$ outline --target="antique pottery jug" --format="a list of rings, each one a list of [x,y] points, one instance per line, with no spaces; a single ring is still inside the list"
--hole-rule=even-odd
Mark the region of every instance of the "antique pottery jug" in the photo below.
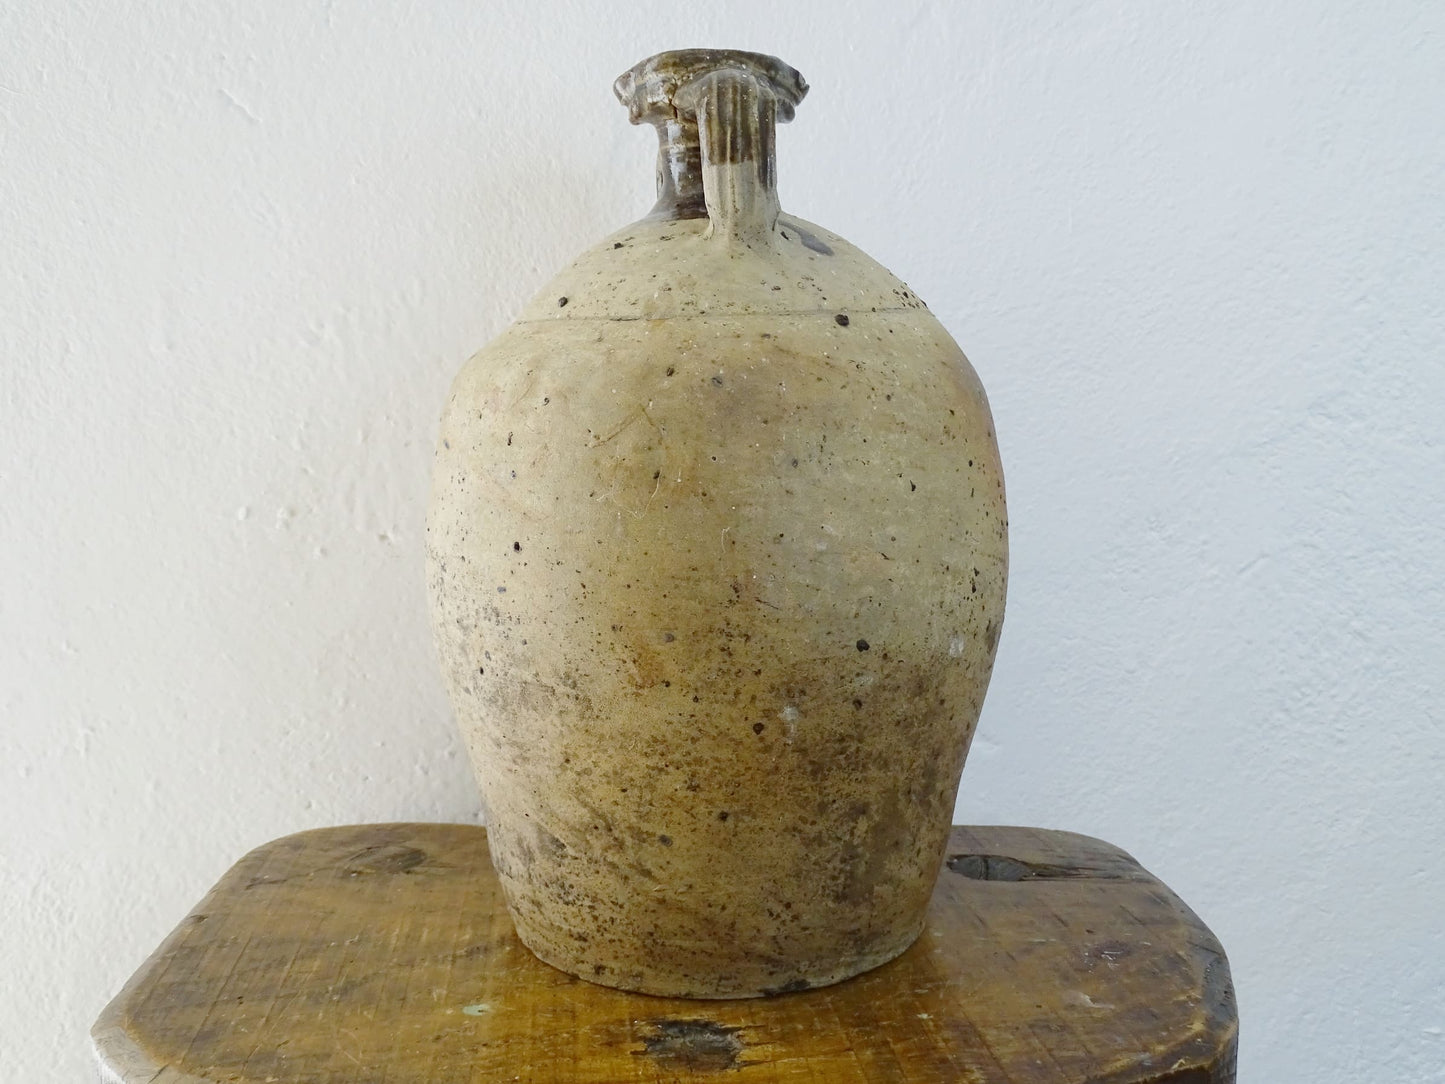
[[[989,407],[977,376],[951,337],[903,282],[837,235],[778,210],[773,126],[790,118],[807,88],[800,74],[772,57],[734,51],[690,50],[659,54],[621,76],[614,87],[634,121],[659,130],[658,202],[652,213],[586,251],[457,376],[441,424],[428,526],[428,576],[435,634],[450,694],[484,794],[492,852],[520,938],[543,960],[590,981],[658,995],[750,997],[833,983],[892,959],[917,939],[940,866],[960,775],[989,679],[1003,616],[1007,562],[1004,487]]]

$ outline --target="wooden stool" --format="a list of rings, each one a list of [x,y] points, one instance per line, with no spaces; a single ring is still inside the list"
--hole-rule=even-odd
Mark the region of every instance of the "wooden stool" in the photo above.
[[[890,964],[831,988],[747,1001],[688,1001],[629,994],[588,984],[541,963],[516,939],[489,861],[485,828],[446,824],[357,825],[305,832],[261,846],[232,868],[141,968],[98,1020],[92,1032],[104,1079],[132,1084],[340,1084],[451,1084],[520,1081],[596,1084],[723,1079],[747,1082],[1004,1082],[1221,1084],[1234,1081],[1237,1017],[1228,965],[1216,938],[1174,894],[1120,849],[1085,836],[1027,828],[955,827],[924,935]]]

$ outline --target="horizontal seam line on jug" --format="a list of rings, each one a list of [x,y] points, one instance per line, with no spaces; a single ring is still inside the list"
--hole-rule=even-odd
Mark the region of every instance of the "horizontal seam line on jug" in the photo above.
[[[671,320],[694,319],[723,316],[757,316],[778,317],[844,314],[849,315],[863,315],[915,311],[929,311],[925,305],[859,309],[824,309],[741,312],[725,310],[712,310],[704,312],[658,316],[578,316],[559,313],[550,317],[519,319],[514,323],[524,324],[563,321],[586,322],[634,322],[648,320]]]

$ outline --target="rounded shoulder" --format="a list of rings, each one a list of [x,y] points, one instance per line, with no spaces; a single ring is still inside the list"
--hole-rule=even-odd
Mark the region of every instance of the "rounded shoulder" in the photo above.
[[[711,235],[708,219],[643,218],[585,251],[524,308],[520,321],[571,320],[661,320],[721,315],[840,313],[927,308],[902,281],[851,243],[824,228],[784,214],[765,241],[747,245]]]

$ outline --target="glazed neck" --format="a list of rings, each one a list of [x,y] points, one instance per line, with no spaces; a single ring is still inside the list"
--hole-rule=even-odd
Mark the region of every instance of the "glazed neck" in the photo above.
[[[704,192],[699,130],[694,118],[669,118],[655,123],[660,143],[657,164],[657,201],[650,216],[671,219],[691,219],[708,217]]]
[[[707,235],[749,243],[768,237],[780,213],[776,185],[775,125],[791,119],[795,108],[808,89],[800,73],[772,57],[739,51],[695,49],[658,54],[620,75],[613,88],[635,123],[650,123],[658,130],[657,202],[651,216],[681,219],[707,217],[710,221]]]

